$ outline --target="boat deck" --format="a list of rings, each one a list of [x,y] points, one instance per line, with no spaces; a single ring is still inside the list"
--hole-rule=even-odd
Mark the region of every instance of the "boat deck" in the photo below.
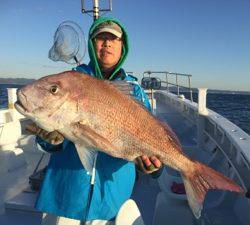
[[[0,225],[19,225],[23,224],[32,225],[36,225],[41,224],[41,218],[42,214],[35,212],[33,208],[37,193],[29,192],[29,177],[33,172],[40,157],[42,153],[38,151],[30,151],[29,149],[23,148],[25,159],[27,164],[12,171],[7,172],[9,173],[0,174],[1,179],[0,188]],[[25,135],[22,137],[23,141],[28,141],[29,137]]]

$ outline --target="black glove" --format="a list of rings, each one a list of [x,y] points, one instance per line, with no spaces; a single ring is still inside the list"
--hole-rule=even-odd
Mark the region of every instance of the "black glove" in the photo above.
[[[56,145],[61,144],[64,140],[64,136],[60,133],[57,131],[47,132],[49,131],[44,130],[39,127],[34,123],[30,123],[32,124],[28,124],[25,129],[30,133],[38,136],[45,141],[51,144]]]

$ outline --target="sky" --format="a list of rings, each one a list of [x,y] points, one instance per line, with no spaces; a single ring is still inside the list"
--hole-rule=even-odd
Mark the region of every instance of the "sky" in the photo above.
[[[192,87],[204,87],[212,89],[250,91],[250,0],[244,0],[123,0],[113,0],[113,11],[102,16],[112,16],[121,21],[128,31],[130,42],[130,51],[123,68],[128,71],[133,71],[136,76],[141,77],[143,72],[148,70],[155,71],[165,71],[192,74]],[[64,71],[75,67],[62,62],[53,62],[48,57],[48,52],[53,44],[53,36],[59,24],[64,21],[69,20],[76,22],[82,28],[87,38],[88,30],[93,20],[91,16],[81,13],[81,0],[0,0],[0,78],[39,78],[46,75]],[[108,0],[100,0],[100,7],[108,7]],[[87,53],[82,63],[88,63],[89,59]],[[88,8],[93,0],[85,0]]]

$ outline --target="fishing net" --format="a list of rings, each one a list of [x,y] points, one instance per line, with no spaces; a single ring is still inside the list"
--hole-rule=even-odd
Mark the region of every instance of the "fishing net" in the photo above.
[[[74,22],[70,21],[66,21],[62,23],[61,23],[57,29],[54,36],[54,43],[49,52],[48,56],[51,60],[56,61],[61,61],[65,62],[69,64],[80,64],[80,63],[84,56],[86,51],[86,42],[85,38],[84,33],[80,27],[79,25]]]

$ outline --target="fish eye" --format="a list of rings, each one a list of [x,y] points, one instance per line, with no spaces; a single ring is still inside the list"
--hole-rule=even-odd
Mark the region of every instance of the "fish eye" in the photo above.
[[[59,89],[57,85],[52,85],[50,89],[50,91],[52,94],[56,94],[57,93]]]

